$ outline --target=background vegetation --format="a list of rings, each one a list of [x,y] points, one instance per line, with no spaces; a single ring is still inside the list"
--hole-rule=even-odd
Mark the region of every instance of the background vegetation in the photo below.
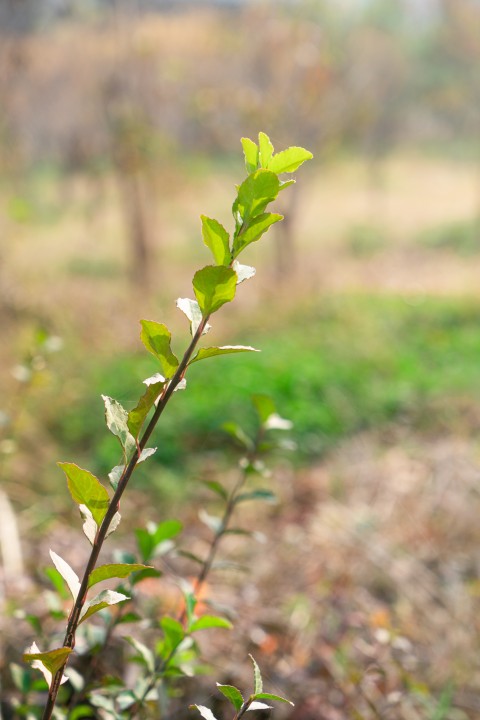
[[[296,709],[280,709],[277,716],[297,720],[391,717],[460,720],[477,717],[480,708],[478,497],[480,204],[480,4],[475,0],[371,0],[363,2],[307,0],[294,3],[62,3],[3,3],[0,7],[0,427],[1,481],[0,658],[2,710],[7,713],[13,690],[8,664],[17,663],[32,634],[27,621],[11,622],[23,606],[41,612],[49,584],[42,571],[53,538],[60,538],[65,556],[78,564],[70,505],[56,460],[69,458],[104,475],[118,460],[115,442],[104,431],[101,392],[133,406],[139,382],[154,370],[139,351],[138,318],[153,317],[175,328],[182,321],[172,299],[189,294],[191,270],[203,257],[199,213],[222,218],[241,170],[239,138],[266,130],[276,145],[302,144],[316,155],[284,208],[288,221],[253,252],[258,275],[235,308],[227,308],[215,329],[215,342],[249,342],[262,354],[223,358],[194,370],[187,393],[179,394],[158,439],[159,453],[142,472],[124,512],[126,546],[133,526],[177,514],[194,532],[199,479],[230,472],[235,448],[220,427],[233,418],[252,426],[251,393],[270,393],[282,415],[293,420],[296,450],[280,457],[274,478],[280,503],[249,518],[266,534],[266,545],[245,544],[232,550],[253,569],[248,584],[227,572],[214,577],[212,592],[235,607],[238,619],[233,635],[217,637],[205,656],[225,682],[252,651],[273,686],[296,702]],[[199,680],[181,687],[177,716],[205,690]],[[168,587],[153,585],[144,595],[168,604]]]

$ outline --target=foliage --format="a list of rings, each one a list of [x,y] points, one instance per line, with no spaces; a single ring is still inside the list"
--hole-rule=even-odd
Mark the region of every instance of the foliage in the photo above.
[[[141,341],[157,362],[157,372],[144,381],[146,388],[137,405],[129,413],[118,401],[103,395],[107,427],[120,443],[122,458],[109,474],[112,496],[94,474],[70,462],[58,463],[66,475],[68,488],[83,520],[83,531],[92,547],[81,579],[65,560],[51,550],[51,556],[57,572],[65,582],[73,599],[62,646],[41,651],[34,642],[23,658],[43,673],[48,685],[48,697],[43,715],[45,720],[60,712],[56,706],[61,684],[69,678],[65,673],[81,623],[107,609],[110,621],[104,642],[122,617],[122,609],[114,617],[112,608],[132,600],[136,583],[156,570],[150,564],[157,553],[166,553],[180,526],[171,521],[136,532],[142,564],[131,559],[99,566],[97,561],[104,542],[120,523],[120,500],[138,464],[147,460],[157,450],[146,445],[173,393],[186,387],[186,374],[192,364],[216,355],[255,351],[251,346],[197,347],[210,328],[209,320],[222,306],[235,298],[237,284],[252,276],[251,268],[239,265],[237,258],[248,245],[259,240],[272,224],[282,219],[280,215],[265,212],[266,208],[291,181],[282,181],[278,175],[295,170],[312,155],[301,148],[292,147],[275,155],[269,137],[260,132],[258,147],[253,141],[242,140],[248,177],[238,187],[232,208],[234,227],[231,237],[218,221],[202,217],[203,238],[217,264],[198,269],[193,278],[194,299],[182,299],[176,303],[189,320],[191,338],[180,360],[171,349],[172,337],[165,325],[151,320],[141,320]],[[160,686],[167,677],[185,674],[184,664],[190,665],[196,658],[195,633],[213,627],[229,627],[230,623],[222,617],[196,614],[198,595],[213,564],[220,540],[230,529],[230,520],[237,505],[247,500],[271,498],[271,491],[262,487],[243,492],[243,487],[251,474],[262,473],[259,457],[269,445],[264,434],[271,430],[288,428],[289,424],[277,415],[270,400],[259,394],[254,400],[260,420],[257,438],[251,440],[241,428],[229,426],[235,437],[245,442],[245,454],[238,481],[230,492],[217,482],[210,487],[224,500],[225,508],[220,518],[204,514],[205,522],[214,535],[206,558],[191,558],[199,563],[200,570],[193,586],[184,585],[184,606],[178,618],[164,616],[159,623],[164,635],[153,651],[134,637],[129,640],[145,673],[132,689],[116,684],[91,695],[90,699],[104,717],[115,720],[142,715],[152,702],[161,706]],[[255,663],[255,693],[234,716],[239,717],[259,699],[275,699],[274,695],[262,694],[260,671]],[[97,582],[124,578],[127,584],[89,596],[89,591]]]
[[[227,698],[235,710],[234,720],[239,720],[247,711],[271,709],[273,707],[261,701],[266,700],[270,702],[292,703],[283,697],[270,693],[264,692],[261,672],[254,658],[250,655],[251,660],[253,664],[254,686],[253,693],[245,700],[240,690],[234,686],[217,684],[218,691]],[[196,708],[205,720],[217,720],[210,709],[201,705],[195,705],[191,708]]]

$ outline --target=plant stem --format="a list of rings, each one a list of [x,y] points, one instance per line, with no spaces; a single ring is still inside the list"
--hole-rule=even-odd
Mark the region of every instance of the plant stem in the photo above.
[[[210,572],[221,540],[228,528],[235,507],[238,494],[245,483],[248,476],[248,469],[257,459],[259,447],[263,438],[264,432],[263,426],[258,431],[254,446],[247,455],[245,467],[243,467],[239,477],[228,497],[227,502],[223,516],[221,520],[220,527],[216,533],[211,543],[209,552],[195,581],[194,588],[194,593],[198,593]],[[183,622],[185,615],[185,609],[182,614],[181,621]]]
[[[188,364],[208,321],[208,315],[201,321],[176,371],[165,390],[158,403],[154,413],[143,434],[138,444],[138,450],[127,465],[121,477],[116,490],[110,502],[103,520],[97,532],[83,576],[78,594],[68,620],[63,646],[73,649],[75,645],[75,639],[76,631],[80,621],[81,612],[85,603],[87,594],[89,577],[95,567],[110,525],[118,509],[121,498],[137,465],[141,451],[143,450],[167,404],[179,383],[183,378]],[[54,709],[64,670],[69,658],[53,677],[49,690],[47,702],[43,713],[42,720],[50,720]]]
[[[235,715],[233,719],[234,720],[240,720],[240,719],[248,710],[252,702],[252,697],[249,697],[243,704],[239,710]]]
[[[225,534],[235,507],[238,494],[245,483],[248,475],[248,466],[253,464],[258,454],[258,450],[264,434],[264,428],[260,427],[258,431],[254,446],[248,454],[246,466],[242,470],[238,479],[229,495],[219,529],[215,534],[210,546],[208,554],[194,582],[193,592],[197,597],[201,588],[205,582],[211,570],[221,540]],[[153,673],[141,697],[133,707],[129,716],[130,720],[133,720],[133,712],[136,712],[155,685],[158,674],[166,670],[169,664],[174,657],[178,648],[176,647],[171,652],[167,658],[161,660],[161,662],[156,661]],[[184,625],[186,618],[186,606],[178,616],[178,621]]]

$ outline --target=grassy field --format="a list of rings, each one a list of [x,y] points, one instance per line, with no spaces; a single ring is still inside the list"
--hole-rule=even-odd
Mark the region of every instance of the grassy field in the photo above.
[[[268,331],[259,322],[230,338],[232,342],[252,343],[262,354],[222,358],[215,362],[205,362],[191,369],[188,389],[169,409],[168,419],[160,433],[158,459],[162,463],[184,466],[186,447],[194,453],[212,451],[225,442],[220,431],[222,422],[234,419],[248,426],[252,421],[249,397],[256,392],[264,392],[272,396],[283,414],[294,422],[299,462],[310,462],[344,438],[364,429],[384,427],[393,422],[401,422],[429,433],[475,431],[477,426],[469,427],[477,415],[476,406],[480,397],[480,337],[479,326],[480,302],[468,300],[428,299],[417,305],[396,297],[343,295],[335,298],[325,298],[316,305],[299,306],[283,319],[283,327]],[[82,369],[83,399],[52,420],[51,430],[63,447],[92,448],[92,458],[103,472],[115,463],[116,448],[101,431],[103,422],[100,404],[94,400],[102,392],[117,398],[128,407],[133,402],[142,379],[155,371],[155,364],[143,355],[121,354],[107,360],[101,368],[95,363],[86,363]],[[98,404],[97,420],[92,409]]]

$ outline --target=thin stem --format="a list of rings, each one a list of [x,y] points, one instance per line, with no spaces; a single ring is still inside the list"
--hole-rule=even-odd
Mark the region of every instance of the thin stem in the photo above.
[[[90,574],[94,569],[112,520],[118,510],[121,498],[138,463],[141,451],[143,450],[167,404],[179,383],[183,379],[188,363],[203,332],[208,321],[208,315],[201,321],[176,371],[159,401],[154,413],[143,434],[138,444],[138,450],[127,465],[121,477],[116,490],[110,502],[103,520],[97,532],[83,576],[78,594],[69,616],[63,646],[73,649],[75,645],[75,637],[81,614],[86,599]],[[56,701],[64,670],[69,658],[53,677],[43,715],[41,720],[50,720]]]
[[[254,698],[250,697],[243,704],[239,710],[235,715],[233,719],[234,720],[240,720],[240,719],[248,710]]]
[[[236,503],[239,492],[245,483],[248,476],[248,467],[252,465],[257,458],[259,449],[264,433],[262,425],[258,431],[254,446],[247,455],[245,468],[243,467],[239,477],[228,498],[224,513],[221,521],[219,529],[216,533],[211,544],[209,552],[195,581],[194,588],[194,593],[198,594],[208,575],[212,567],[221,540],[227,531]],[[183,622],[185,609],[182,616]]]
[[[254,446],[248,454],[246,466],[242,470],[237,481],[229,495],[223,516],[221,520],[219,529],[215,534],[210,546],[208,554],[194,582],[193,592],[197,597],[212,568],[220,543],[228,528],[236,504],[236,500],[239,492],[245,483],[248,475],[248,466],[252,465],[257,457],[259,448],[264,435],[264,428],[261,426],[258,431]],[[141,697],[131,710],[129,717],[133,720],[133,714],[141,706],[149,692],[154,688],[158,674],[166,670],[169,664],[176,654],[178,647],[176,647],[170,653],[167,658],[155,662],[154,670],[148,683]],[[186,607],[184,607],[178,617],[178,621],[184,625],[186,620]]]

